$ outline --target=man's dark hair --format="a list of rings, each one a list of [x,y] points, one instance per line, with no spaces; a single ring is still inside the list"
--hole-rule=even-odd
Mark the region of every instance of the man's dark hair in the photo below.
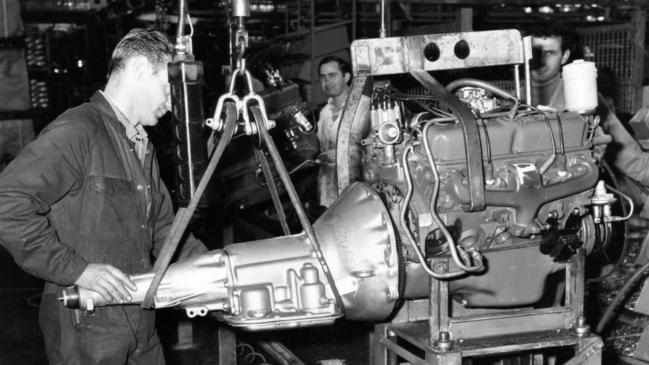
[[[332,62],[336,62],[338,65],[343,75],[348,72],[351,76],[351,67],[349,63],[340,57],[332,55],[331,56],[327,56],[323,58],[320,62],[318,66],[318,72],[319,74],[321,68],[324,64]]]
[[[561,45],[563,53],[564,51],[569,50],[571,55],[569,59],[574,59],[581,58],[583,53],[580,46],[579,35],[570,27],[564,23],[556,21],[541,21],[543,22],[538,22],[526,28],[523,32],[526,35],[537,37],[561,37]]]
[[[124,67],[126,61],[130,58],[138,56],[144,56],[154,66],[155,70],[165,62],[167,58],[171,56],[173,52],[173,48],[167,37],[161,32],[154,30],[148,30],[140,28],[134,28],[121,39],[113,51],[108,70],[108,75],[115,71]]]

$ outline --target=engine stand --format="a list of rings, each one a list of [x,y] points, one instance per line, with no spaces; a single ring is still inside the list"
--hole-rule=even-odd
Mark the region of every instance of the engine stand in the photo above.
[[[424,300],[407,302],[391,323],[377,325],[371,340],[371,364],[376,365],[388,365],[397,364],[398,356],[413,364],[460,365],[468,359],[520,353],[527,351],[540,352],[545,349],[573,346],[575,352],[574,357],[564,363],[572,365],[580,364],[599,365],[601,360],[602,339],[590,333],[583,316],[585,250],[581,249],[566,265],[565,306],[536,309],[492,310],[467,309],[468,314],[452,317],[448,281],[431,279],[431,293],[429,301]],[[438,274],[449,270],[449,258],[440,257],[431,260],[432,266]],[[536,364],[539,357],[535,355],[532,363]]]

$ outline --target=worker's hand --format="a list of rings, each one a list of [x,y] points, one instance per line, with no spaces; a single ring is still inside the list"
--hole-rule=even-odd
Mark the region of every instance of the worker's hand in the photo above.
[[[611,142],[610,136],[603,131],[601,126],[598,126],[593,132],[593,140],[594,144],[593,149],[594,156],[597,160],[601,160],[605,155],[608,143]]]
[[[79,287],[97,292],[109,303],[126,303],[131,301],[131,297],[128,288],[132,291],[136,291],[137,287],[126,274],[113,266],[106,264],[95,264],[91,263],[85,269],[75,283]]]

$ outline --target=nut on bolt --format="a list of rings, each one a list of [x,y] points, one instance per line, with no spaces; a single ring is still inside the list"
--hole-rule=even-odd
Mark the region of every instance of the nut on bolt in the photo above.
[[[206,125],[216,131],[220,131],[219,132],[223,129],[224,124],[222,120],[219,119],[215,120],[212,118],[208,118],[206,121]]]
[[[577,319],[576,327],[575,325],[575,331],[578,337],[582,337],[587,336],[590,332],[590,327],[586,322],[585,318],[582,316]]]
[[[453,346],[453,342],[454,341],[450,340],[450,336],[449,332],[444,331],[440,331],[438,340],[436,342],[436,346],[441,352],[445,352],[450,350]]]

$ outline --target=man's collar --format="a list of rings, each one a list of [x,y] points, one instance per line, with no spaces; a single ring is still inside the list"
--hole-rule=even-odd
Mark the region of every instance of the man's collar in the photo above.
[[[108,102],[115,114],[117,119],[124,126],[126,135],[128,139],[134,142],[143,142],[148,136],[142,125],[139,122],[135,123],[131,122],[124,114],[115,104],[104,92],[100,90],[100,92]]]
[[[342,96],[342,102],[340,106],[335,105],[335,99],[338,97],[330,97],[328,100],[328,105],[329,103],[331,107],[340,109],[341,108],[343,107],[350,91],[350,88],[346,88],[346,90],[340,95],[338,96]]]

